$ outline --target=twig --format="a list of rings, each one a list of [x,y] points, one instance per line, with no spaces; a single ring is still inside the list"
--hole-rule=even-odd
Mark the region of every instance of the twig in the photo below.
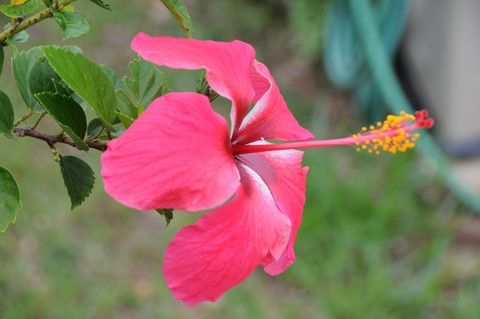
[[[30,27],[47,18],[54,17],[49,7],[26,19],[17,25],[13,25],[1,33],[0,34],[0,46],[7,46],[7,39],[24,30]],[[57,4],[56,8],[59,10],[77,0],[60,0]]]
[[[67,135],[63,134],[57,135],[53,135],[41,132],[36,130],[29,127],[23,128],[17,128],[19,127],[13,129],[13,131],[17,136],[22,137],[28,136],[45,141],[50,147],[51,147],[58,143],[70,145],[71,146],[77,148],[75,144]],[[106,143],[95,140],[86,140],[85,143],[91,148],[96,149],[100,151],[105,151],[107,147]]]

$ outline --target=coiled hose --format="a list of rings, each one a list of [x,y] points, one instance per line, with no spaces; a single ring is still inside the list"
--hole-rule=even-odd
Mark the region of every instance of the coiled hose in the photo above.
[[[382,113],[384,106],[390,112],[399,114],[402,110],[410,114],[414,111],[398,81],[392,66],[392,57],[397,47],[404,28],[408,10],[409,0],[335,0],[328,14],[325,38],[324,59],[327,72],[333,83],[340,87],[349,89],[354,92],[356,101],[363,113],[370,116]],[[435,168],[444,184],[453,192],[458,199],[480,214],[480,198],[458,180],[451,169],[447,158],[428,132],[422,132],[422,138],[418,140],[416,148]]]

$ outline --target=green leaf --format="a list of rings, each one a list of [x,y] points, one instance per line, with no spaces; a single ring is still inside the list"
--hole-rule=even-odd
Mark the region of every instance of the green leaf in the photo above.
[[[121,79],[120,78],[112,69],[107,66],[102,64],[101,66],[103,69],[103,70],[108,77],[112,83],[112,86],[113,84],[115,90],[120,89],[124,89],[125,87]]]
[[[38,100],[51,116],[59,125],[72,139],[77,147],[81,150],[88,151],[89,147],[83,140],[87,127],[86,117],[83,108],[78,104],[69,96],[65,96],[57,93],[46,92],[35,94],[35,96]]]
[[[137,112],[138,110],[137,115],[138,118],[145,110],[141,105],[137,104]]]
[[[38,103],[34,97],[30,90],[28,79],[29,77],[29,73],[35,64],[43,54],[41,50],[37,46],[28,51],[23,51],[16,54],[12,57],[12,71],[19,91],[28,108],[33,109]]]
[[[29,38],[29,34],[26,32],[28,31],[21,31],[13,36],[13,37],[9,39],[9,43],[12,44],[24,43],[24,42],[28,41]]]
[[[131,101],[129,97],[125,91],[121,89],[118,89],[114,92],[116,92],[117,100],[117,108],[119,112],[130,117],[131,118],[136,119],[138,116],[138,111],[137,109]]]
[[[9,171],[2,167],[0,167],[0,232],[4,232],[9,224],[15,222],[18,209],[21,207],[20,197],[20,193],[18,185],[14,177]]]
[[[88,164],[79,158],[74,156],[60,156],[60,160],[59,162],[62,176],[69,196],[71,201],[71,210],[78,206],[91,194],[95,180],[94,173]]]
[[[0,45],[0,74],[2,73],[3,69],[4,59],[4,55],[3,46]]]
[[[52,8],[52,0],[43,0],[43,2],[45,5],[46,6],[49,8]]]
[[[87,130],[87,135],[91,137],[94,137],[98,135],[103,131],[105,127],[100,119],[96,118],[94,119],[93,119],[88,123]]]
[[[129,128],[133,123],[135,120],[135,119],[128,116],[120,112],[116,112],[116,114],[118,118],[124,126],[125,128]]]
[[[38,9],[43,6],[43,1],[41,0],[29,0],[22,5],[22,8],[23,16],[29,15],[36,11]]]
[[[49,64],[47,60],[43,59],[39,59],[33,66],[28,74],[28,86],[30,90],[31,94],[35,95],[36,93],[47,92],[56,92],[57,90],[54,81],[58,82],[62,80],[60,77],[53,69]]]
[[[106,4],[101,0],[89,0],[92,2],[96,4],[101,7],[110,11],[112,10],[110,6],[111,5]]]
[[[129,63],[129,68],[132,78],[124,77],[123,81],[137,100],[142,106],[143,108],[147,108],[150,103],[156,98],[168,91],[168,87],[163,74],[155,65],[139,57]]]
[[[79,13],[73,12],[61,12],[56,10],[52,10],[53,15],[57,23],[62,31],[62,39],[65,40],[72,38],[76,38],[86,33],[88,33],[91,29],[91,24],[86,20],[84,15]]]
[[[138,116],[139,111],[138,110],[131,101],[129,97],[125,91],[121,89],[116,90],[117,100],[117,106],[118,112],[116,112],[118,119],[121,121],[125,128],[128,128],[135,120]]]
[[[13,133],[12,133],[14,118],[14,113],[12,105],[9,98],[4,92],[0,90],[0,132],[4,134],[9,137],[12,137]]]
[[[188,38],[192,38],[194,32],[192,21],[187,9],[181,0],[161,0],[163,4],[164,4],[174,17],[179,25],[182,29]]]
[[[74,53],[83,54],[83,52],[81,48],[77,46],[73,45],[69,45],[67,46],[62,46],[61,49]]]
[[[11,18],[15,18],[22,17],[23,14],[22,13],[20,9],[20,6],[12,5],[0,5],[0,12],[1,12],[5,15]]]
[[[65,50],[57,47],[47,46],[42,49],[46,57],[55,71],[59,74],[66,84],[81,98],[87,103],[104,123],[109,130],[114,131],[113,125],[115,120],[116,98],[114,88],[108,77],[101,66],[89,60],[82,55]]]
[[[156,209],[157,212],[165,218],[167,226],[171,223],[170,222],[173,218],[173,209]]]
[[[55,80],[57,79],[52,79],[53,84],[55,88],[55,92],[59,94],[67,96],[70,96],[75,93],[65,84],[61,81]]]
[[[210,103],[214,100],[219,96],[218,93],[213,90],[210,86],[206,80],[206,72],[202,72],[202,73],[198,81],[197,80],[197,85],[196,92],[206,96],[209,97]]]

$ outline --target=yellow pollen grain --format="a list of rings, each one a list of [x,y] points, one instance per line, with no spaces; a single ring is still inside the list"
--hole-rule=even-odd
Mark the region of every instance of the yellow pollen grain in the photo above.
[[[377,122],[376,125],[371,125],[362,128],[360,133],[352,135],[354,139],[358,139],[360,137],[368,137],[366,138],[362,138],[363,142],[355,141],[356,151],[366,150],[368,153],[372,153],[379,155],[381,151],[395,154],[398,152],[404,152],[415,147],[415,142],[419,137],[419,133],[410,133],[410,131],[407,127],[413,123],[416,119],[413,115],[402,112],[398,116],[394,115],[388,115],[384,122]]]

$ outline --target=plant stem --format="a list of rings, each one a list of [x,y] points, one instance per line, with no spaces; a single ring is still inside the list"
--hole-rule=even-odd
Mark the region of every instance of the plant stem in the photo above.
[[[31,117],[34,113],[32,109],[21,118],[12,125],[14,126],[18,126],[18,125],[26,120]]]
[[[63,134],[57,135],[53,135],[37,131],[31,127],[23,128],[19,128],[17,127],[12,130],[17,136],[22,137],[28,136],[45,141],[50,147],[51,147],[58,143],[65,144],[69,145],[76,148],[75,143],[67,135]],[[96,149],[102,151],[106,151],[106,143],[95,140],[86,140],[85,143],[91,148]]]
[[[30,27],[47,18],[54,17],[49,7],[45,9],[24,20],[17,25],[13,25],[1,33],[0,34],[0,46],[7,46],[7,40],[16,34]],[[60,10],[71,3],[78,0],[61,0],[56,3],[56,9]]]
[[[42,112],[38,119],[35,122],[31,127],[32,130],[34,130],[38,125],[42,119],[47,113],[45,110],[44,112]]]

